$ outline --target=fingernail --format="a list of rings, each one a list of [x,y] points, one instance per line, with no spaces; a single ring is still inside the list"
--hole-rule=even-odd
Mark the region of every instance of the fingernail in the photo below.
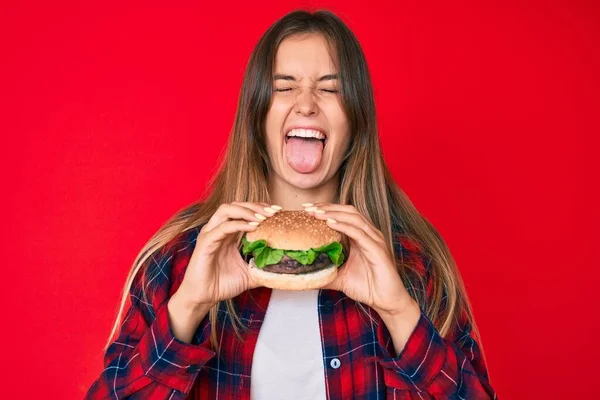
[[[324,214],[325,212],[325,210],[317,209],[315,209],[314,212],[320,214]]]
[[[300,205],[304,207],[309,207],[313,206],[313,203],[304,203]]]
[[[275,213],[279,210],[277,210],[271,207],[266,207],[263,209],[267,212],[271,213]]]
[[[337,223],[337,221],[331,218],[327,218],[327,221],[331,223]]]
[[[281,210],[282,208],[281,206],[275,205],[271,205],[270,207],[276,210]]]
[[[317,207],[312,206],[307,208],[306,207],[305,211],[315,211],[319,208]]]
[[[257,218],[261,220],[265,220],[266,218],[267,217],[263,215],[258,213],[256,213],[253,215]]]
[[[248,224],[253,226],[257,226],[261,223],[256,221],[250,221],[252,222],[248,222]]]

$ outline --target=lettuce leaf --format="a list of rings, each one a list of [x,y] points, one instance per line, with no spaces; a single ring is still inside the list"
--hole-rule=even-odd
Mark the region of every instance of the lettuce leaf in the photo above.
[[[292,250],[274,249],[267,246],[265,240],[260,240],[249,242],[244,235],[242,239],[243,248],[242,250],[243,256],[252,253],[255,263],[258,268],[264,268],[265,266],[279,263],[285,254],[290,258],[295,260],[304,265],[311,264],[320,254],[325,253],[328,255],[332,263],[339,266],[344,262],[344,255],[342,246],[340,242],[333,242],[315,249],[311,248],[307,250]]]
[[[243,248],[243,254],[245,255],[258,249],[266,247],[266,241],[264,240],[258,240],[251,242],[248,241],[245,236],[242,238]]]
[[[262,247],[257,255],[255,253],[255,262],[257,266],[263,267],[267,265],[276,264],[280,262],[284,254],[284,251],[280,249],[273,249],[269,247]]]
[[[304,265],[312,264],[317,257],[319,253],[312,249],[305,251],[289,250],[285,251],[285,255],[286,255],[290,258],[295,260]]]
[[[336,241],[318,248],[318,249],[314,250],[319,253],[327,253],[332,262],[339,267],[343,263],[344,259],[344,255],[343,250],[341,243]]]

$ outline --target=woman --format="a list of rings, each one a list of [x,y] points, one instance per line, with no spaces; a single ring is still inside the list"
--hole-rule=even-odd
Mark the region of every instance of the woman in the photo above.
[[[474,338],[475,325],[463,284],[447,246],[433,227],[421,216],[394,181],[384,162],[379,145],[371,81],[360,45],[346,25],[332,13],[295,11],[283,17],[269,28],[254,49],[245,73],[235,123],[225,157],[203,200],[180,211],[160,229],[141,251],[128,278],[120,310],[106,353],[104,371],[88,392],[87,398],[218,399],[307,399],[390,398],[398,399],[495,398],[480,349]],[[249,277],[247,266],[240,254],[240,238],[281,209],[303,209],[343,234],[348,255],[335,281],[318,291],[288,292],[258,287]],[[290,131],[295,135],[313,134],[326,140],[289,139]]]

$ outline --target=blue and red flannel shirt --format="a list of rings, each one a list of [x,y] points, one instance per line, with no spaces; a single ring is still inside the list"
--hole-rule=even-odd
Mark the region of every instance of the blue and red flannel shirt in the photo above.
[[[250,399],[251,372],[253,353],[272,290],[265,288],[257,288],[243,293],[234,299],[236,307],[248,329],[242,332],[243,340],[237,339],[231,324],[231,316],[224,306],[219,312],[219,323],[212,327],[207,317],[203,320],[190,344],[178,341],[170,330],[166,306],[169,298],[177,289],[182,280],[194,247],[200,228],[195,228],[181,234],[148,260],[145,270],[147,286],[141,289],[139,273],[130,292],[131,303],[118,337],[108,348],[105,355],[105,368],[86,394],[86,399]],[[365,306],[372,319],[356,303],[339,291],[321,290],[318,299],[327,399],[495,399],[496,395],[489,383],[487,371],[478,345],[470,333],[470,327],[465,318],[458,318],[455,329],[445,338],[441,337],[428,318],[423,314],[400,355],[396,356],[390,334],[375,311]],[[402,257],[425,275],[430,288],[432,280],[428,275],[426,258],[411,241],[400,236],[396,243],[397,256]],[[211,329],[216,329],[221,352],[218,356],[212,348],[209,340]]]

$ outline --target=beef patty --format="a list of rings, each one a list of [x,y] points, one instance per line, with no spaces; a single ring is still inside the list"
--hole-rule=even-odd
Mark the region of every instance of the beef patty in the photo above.
[[[274,273],[289,274],[298,274],[314,272],[330,266],[333,264],[326,253],[320,253],[311,265],[304,265],[284,255],[279,263],[265,266],[262,270]]]

